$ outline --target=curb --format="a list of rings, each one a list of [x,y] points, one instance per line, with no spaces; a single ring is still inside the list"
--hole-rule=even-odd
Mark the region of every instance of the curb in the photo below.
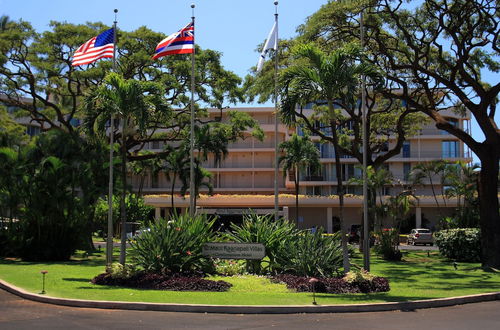
[[[102,301],[58,298],[28,292],[4,281],[0,280],[0,288],[25,299],[43,303],[74,307],[129,310],[152,311],[183,312],[212,313],[237,314],[284,314],[307,313],[342,313],[365,312],[379,312],[383,311],[408,310],[442,307],[471,303],[500,300],[500,292],[489,293],[456,297],[421,300],[414,301],[365,304],[314,305],[309,306],[301,305],[257,305],[253,306],[249,305],[216,305],[194,304],[151,303],[141,302]]]

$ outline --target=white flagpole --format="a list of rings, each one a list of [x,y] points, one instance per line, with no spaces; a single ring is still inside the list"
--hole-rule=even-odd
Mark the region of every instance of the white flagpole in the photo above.
[[[279,119],[278,106],[278,88],[277,83],[278,61],[278,10],[277,12],[278,1],[274,1],[275,9],[275,23],[276,27],[275,36],[275,65],[274,67],[275,93],[274,101],[275,105],[275,154],[275,158],[274,181],[274,192],[275,198],[274,205],[275,221],[277,221],[279,217],[279,186],[278,188],[279,180],[278,178],[279,174],[279,156],[278,123]]]
[[[366,100],[366,78],[364,74],[362,77],[362,84],[361,109],[362,113],[363,141],[363,232],[364,240],[359,244],[363,244],[364,267],[365,271],[370,271],[370,246],[368,212],[368,199],[367,176],[367,156],[368,144],[367,140],[368,134],[367,135]],[[364,8],[360,14],[360,34],[361,46],[364,50]]]
[[[190,119],[190,183],[190,216],[192,217],[196,214],[195,205],[195,179],[194,156],[195,141],[194,126],[194,103],[195,81],[195,46],[194,35],[193,37],[193,51],[191,54],[191,90]],[[194,29],[195,20],[194,11],[195,5],[191,3],[192,13],[192,19],[193,31]]]
[[[106,254],[106,264],[108,269],[112,265],[113,242],[113,156],[114,134],[114,116],[115,115],[111,114],[110,123],[110,142],[109,165],[109,175],[108,198],[108,224],[107,231]],[[115,18],[114,22],[113,41],[113,71],[116,72],[116,49],[117,47],[116,42],[117,14],[118,10],[114,8]]]

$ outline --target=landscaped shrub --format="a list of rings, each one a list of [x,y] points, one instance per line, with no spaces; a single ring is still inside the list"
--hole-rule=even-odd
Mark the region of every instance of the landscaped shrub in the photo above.
[[[467,262],[476,262],[480,261],[481,241],[481,236],[479,228],[460,228],[456,229],[442,230],[434,234],[435,243],[438,245],[440,253],[446,258],[458,261]]]
[[[127,287],[145,289],[168,290],[177,291],[215,291],[219,292],[226,291],[232,286],[231,284],[221,280],[217,281],[208,280],[201,277],[190,274],[167,274],[140,272],[128,277],[115,277],[110,273],[104,273],[97,276],[92,280],[92,283],[100,285],[122,286]]]
[[[225,236],[231,241],[243,243],[262,243],[265,247],[266,255],[269,261],[268,270],[272,270],[275,266],[275,261],[278,248],[282,242],[297,235],[298,231],[293,223],[291,223],[284,219],[274,220],[274,215],[258,215],[253,213],[245,216],[241,225],[231,224],[230,230]],[[247,272],[255,274],[263,274],[265,271],[260,260],[247,260],[246,263]]]
[[[272,277],[271,280],[278,283],[285,283],[288,289],[300,292],[312,292],[314,287],[314,291],[320,293],[331,293],[335,294],[352,293],[361,293],[386,292],[390,290],[388,279],[382,277],[378,277],[365,273],[361,276],[356,274],[342,278],[338,277],[328,278],[317,278],[318,281],[314,284],[310,283],[311,277],[305,277],[288,274],[277,275]]]
[[[339,234],[331,235],[323,235],[323,229],[319,228],[314,234],[309,231],[304,231],[297,235],[290,236],[281,241],[277,249],[274,271],[280,273],[285,273],[303,276],[315,276],[328,277],[338,274],[342,264],[342,250]]]
[[[245,262],[244,260],[240,260],[228,259],[230,260],[222,259],[216,259],[214,260],[215,266],[215,272],[220,275],[227,276],[231,276],[244,274],[245,272]]]
[[[161,220],[151,224],[149,231],[144,231],[136,240],[131,242],[131,260],[137,266],[141,267],[147,272],[177,273],[185,271],[199,271],[207,273],[213,273],[214,269],[213,260],[202,255],[202,246],[206,243],[214,239],[215,234],[211,229],[214,221],[209,219],[204,215],[198,215],[192,218],[186,214],[177,215],[169,221]]]
[[[397,230],[393,228],[388,229],[383,229],[381,232],[377,233],[378,240],[379,244],[375,246],[374,250],[381,255],[383,259],[393,261],[400,261],[402,257],[402,252],[398,249],[399,241],[399,234]]]

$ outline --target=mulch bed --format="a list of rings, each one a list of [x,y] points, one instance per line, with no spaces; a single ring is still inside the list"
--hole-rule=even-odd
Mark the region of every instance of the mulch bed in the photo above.
[[[232,284],[221,280],[217,281],[208,280],[198,276],[179,274],[161,274],[140,272],[128,278],[121,278],[113,277],[108,273],[101,274],[92,279],[92,283],[101,285],[120,286],[132,288],[179,291],[212,291],[219,292],[228,291]]]
[[[304,277],[285,274],[284,274],[271,277],[271,281],[278,283],[285,283],[288,289],[297,291],[298,292],[313,292],[313,284],[314,286],[314,291],[318,293],[331,293],[335,294],[350,293],[363,293],[386,292],[390,290],[388,279],[381,277],[376,277],[370,281],[366,280],[362,281],[348,282],[341,278],[317,278],[317,282],[313,283],[310,283],[311,277]]]

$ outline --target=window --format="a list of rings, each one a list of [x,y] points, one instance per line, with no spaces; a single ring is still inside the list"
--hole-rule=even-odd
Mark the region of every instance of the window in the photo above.
[[[40,134],[40,127],[36,126],[27,126],[26,129],[26,134],[32,137]]]
[[[446,118],[449,123],[455,127],[458,127],[458,119],[452,118]],[[441,135],[450,135],[450,133],[444,130],[441,130]]]
[[[403,176],[405,181],[408,181],[411,170],[411,164],[409,163],[403,163]]]
[[[158,173],[155,173],[151,175],[151,188],[159,188],[159,180]]]
[[[442,144],[442,157],[445,158],[454,158],[459,157],[458,152],[458,142],[456,141],[443,141]]]
[[[317,196],[321,196],[321,186],[307,186],[306,189],[306,194],[309,195]]]
[[[403,158],[409,158],[411,157],[410,142],[406,141],[404,142],[403,143],[402,150],[403,154]]]

